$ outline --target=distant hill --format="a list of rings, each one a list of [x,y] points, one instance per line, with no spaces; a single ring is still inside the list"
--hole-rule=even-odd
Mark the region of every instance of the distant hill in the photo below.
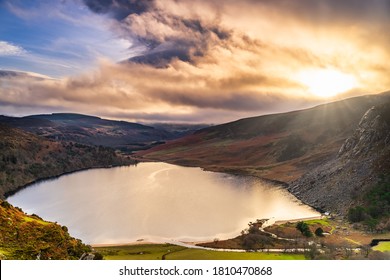
[[[106,147],[87,146],[82,144],[67,142],[60,142],[44,138],[22,130],[17,128],[11,127],[0,123],[0,198],[4,198],[5,194],[14,192],[24,186],[37,180],[57,176],[65,173],[89,168],[102,167],[107,167],[134,163],[134,161],[127,157],[115,153],[113,149]]]
[[[237,121],[202,129],[193,134],[144,151],[138,152],[137,155],[141,158],[149,160],[159,160],[183,165],[198,166],[211,170],[220,171],[228,171],[237,173],[254,175],[273,180],[291,182],[299,178],[308,171],[337,156],[338,151],[346,139],[353,133],[362,117],[371,107],[389,102],[390,98],[390,92],[374,95],[361,96],[317,106],[309,109],[285,113],[242,119]]]
[[[10,126],[22,129],[47,138],[56,140],[71,141],[88,145],[106,146],[121,150],[125,152],[131,152],[135,150],[147,149],[155,145],[163,143],[167,140],[175,139],[193,131],[190,124],[187,129],[178,126],[178,130],[172,129],[164,129],[163,124],[156,128],[136,123],[103,119],[98,117],[79,114],[65,113],[55,113],[53,114],[34,115],[19,118],[15,117],[0,116],[0,123],[4,123]],[[171,128],[177,127],[175,126],[166,126],[164,127]]]

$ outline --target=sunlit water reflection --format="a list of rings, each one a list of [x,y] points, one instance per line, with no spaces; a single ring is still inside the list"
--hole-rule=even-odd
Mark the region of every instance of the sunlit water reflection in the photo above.
[[[72,235],[88,243],[121,243],[132,242],[138,239],[145,239],[150,241],[185,240],[204,240],[229,238],[239,234],[247,226],[248,222],[261,218],[271,218],[282,220],[316,216],[317,212],[300,202],[285,190],[251,177],[234,176],[228,174],[203,171],[199,168],[182,167],[163,163],[141,163],[135,166],[88,170],[63,176],[57,179],[41,182],[22,190],[7,199],[10,203],[21,208],[29,214],[35,213],[47,220],[54,221],[67,226]]]

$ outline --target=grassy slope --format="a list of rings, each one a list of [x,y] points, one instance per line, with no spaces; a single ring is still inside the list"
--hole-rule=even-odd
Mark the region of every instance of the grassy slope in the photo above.
[[[220,171],[228,171],[255,175],[270,179],[289,182],[298,178],[306,171],[322,163],[336,154],[345,140],[354,130],[365,112],[374,105],[378,105],[390,99],[390,93],[377,95],[363,96],[323,105],[306,110],[244,119],[229,123],[204,129],[192,135],[153,148],[149,150],[138,153],[139,157],[149,160],[160,160],[183,165],[198,166],[211,170]]]
[[[44,221],[37,216],[33,215],[26,215],[21,209],[14,207],[7,202],[0,200],[0,259],[36,259],[40,253],[40,259],[79,259],[83,253],[91,251],[90,247],[83,244],[81,241],[71,237],[68,233],[66,227],[53,223]]]
[[[28,184],[40,179],[57,176],[65,173],[88,168],[128,164],[134,161],[118,155],[111,148],[96,147],[70,143],[53,141],[13,128],[0,124],[0,198],[4,198],[7,193],[11,193]],[[35,259],[40,252],[42,259],[78,259],[82,253],[91,249],[69,235],[66,228],[53,223],[45,222],[34,216],[27,216],[20,210],[11,206],[6,202],[2,202],[0,209],[0,257],[14,259]]]
[[[227,252],[213,251],[197,249],[188,249],[176,252],[175,252],[166,256],[166,259],[171,260],[303,260],[305,259],[304,255],[300,254],[274,253],[252,252]]]
[[[4,198],[4,195],[36,180],[60,175],[65,173],[88,168],[99,167],[106,167],[114,165],[120,165],[133,163],[130,159],[119,156],[111,148],[96,147],[70,143],[52,141],[15,128],[13,128],[0,124],[0,198]]]

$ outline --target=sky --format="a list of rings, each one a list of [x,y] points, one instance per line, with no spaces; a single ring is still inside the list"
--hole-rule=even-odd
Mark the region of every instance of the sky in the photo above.
[[[306,108],[319,104],[354,96],[384,92],[390,90],[390,0],[245,0],[241,1],[171,0],[0,0],[0,114],[16,116],[57,112],[75,112],[108,118],[141,122],[220,123],[247,117]]]

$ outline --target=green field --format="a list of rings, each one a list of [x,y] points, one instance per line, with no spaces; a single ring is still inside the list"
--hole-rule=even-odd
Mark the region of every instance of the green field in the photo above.
[[[319,224],[323,226],[331,226],[328,220],[329,219],[324,218],[326,219],[319,219],[311,220],[303,221],[307,224],[310,225],[314,225]]]
[[[227,252],[215,251],[196,249],[186,249],[175,252],[166,256],[166,260],[301,260],[305,259],[304,255],[300,254],[271,253],[257,252]]]
[[[112,246],[108,247],[100,247],[94,248],[95,250],[103,255],[105,260],[160,260],[164,259],[169,260],[301,260],[305,259],[304,255],[300,254],[275,253],[255,252],[225,252],[196,249],[192,249],[170,244],[146,244],[144,245]]]
[[[379,242],[379,244],[378,245],[373,247],[372,249],[378,251],[384,252],[386,251],[390,252],[390,242]]]

